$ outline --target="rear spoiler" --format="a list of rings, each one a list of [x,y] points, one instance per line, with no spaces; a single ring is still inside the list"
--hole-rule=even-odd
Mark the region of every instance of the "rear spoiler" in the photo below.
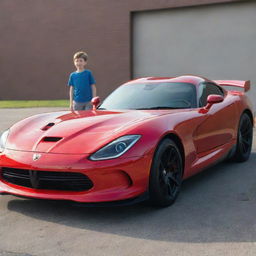
[[[245,92],[249,91],[250,89],[250,84],[251,86],[250,80],[245,81],[235,80],[214,80],[214,82],[221,86],[232,86],[236,87],[243,88]]]

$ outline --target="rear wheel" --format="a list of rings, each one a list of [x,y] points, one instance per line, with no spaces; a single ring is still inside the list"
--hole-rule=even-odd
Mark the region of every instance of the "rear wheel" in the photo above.
[[[149,186],[149,190],[150,200],[153,205],[160,206],[168,206],[174,203],[179,193],[182,181],[183,170],[183,166],[181,154],[176,144],[170,139],[164,139],[158,147],[155,153],[151,169]]]
[[[243,162],[247,160],[248,160],[249,157],[251,152],[253,136],[253,125],[251,120],[248,114],[244,113],[241,117],[240,119],[237,137],[237,141],[236,150],[233,159],[238,162]]]

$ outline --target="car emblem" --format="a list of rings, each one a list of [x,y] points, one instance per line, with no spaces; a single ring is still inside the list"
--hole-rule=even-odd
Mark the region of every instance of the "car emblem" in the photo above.
[[[36,161],[41,157],[41,154],[37,154],[37,153],[33,155],[33,160]]]

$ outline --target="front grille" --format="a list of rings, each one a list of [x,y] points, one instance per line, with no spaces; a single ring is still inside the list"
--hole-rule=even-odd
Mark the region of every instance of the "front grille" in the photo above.
[[[2,179],[7,182],[13,184],[25,187],[31,188],[53,190],[76,191],[82,191],[92,189],[93,185],[92,181],[85,175],[81,173],[69,172],[60,172],[42,171],[38,171],[21,169],[2,167]]]

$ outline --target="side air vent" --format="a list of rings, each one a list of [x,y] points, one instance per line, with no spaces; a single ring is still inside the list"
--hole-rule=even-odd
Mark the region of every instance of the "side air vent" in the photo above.
[[[55,123],[51,123],[53,122],[49,123],[45,126],[40,129],[44,131],[45,131],[49,129],[50,128],[55,125]]]
[[[47,142],[56,142],[62,139],[62,137],[44,137],[42,140],[42,141]]]

